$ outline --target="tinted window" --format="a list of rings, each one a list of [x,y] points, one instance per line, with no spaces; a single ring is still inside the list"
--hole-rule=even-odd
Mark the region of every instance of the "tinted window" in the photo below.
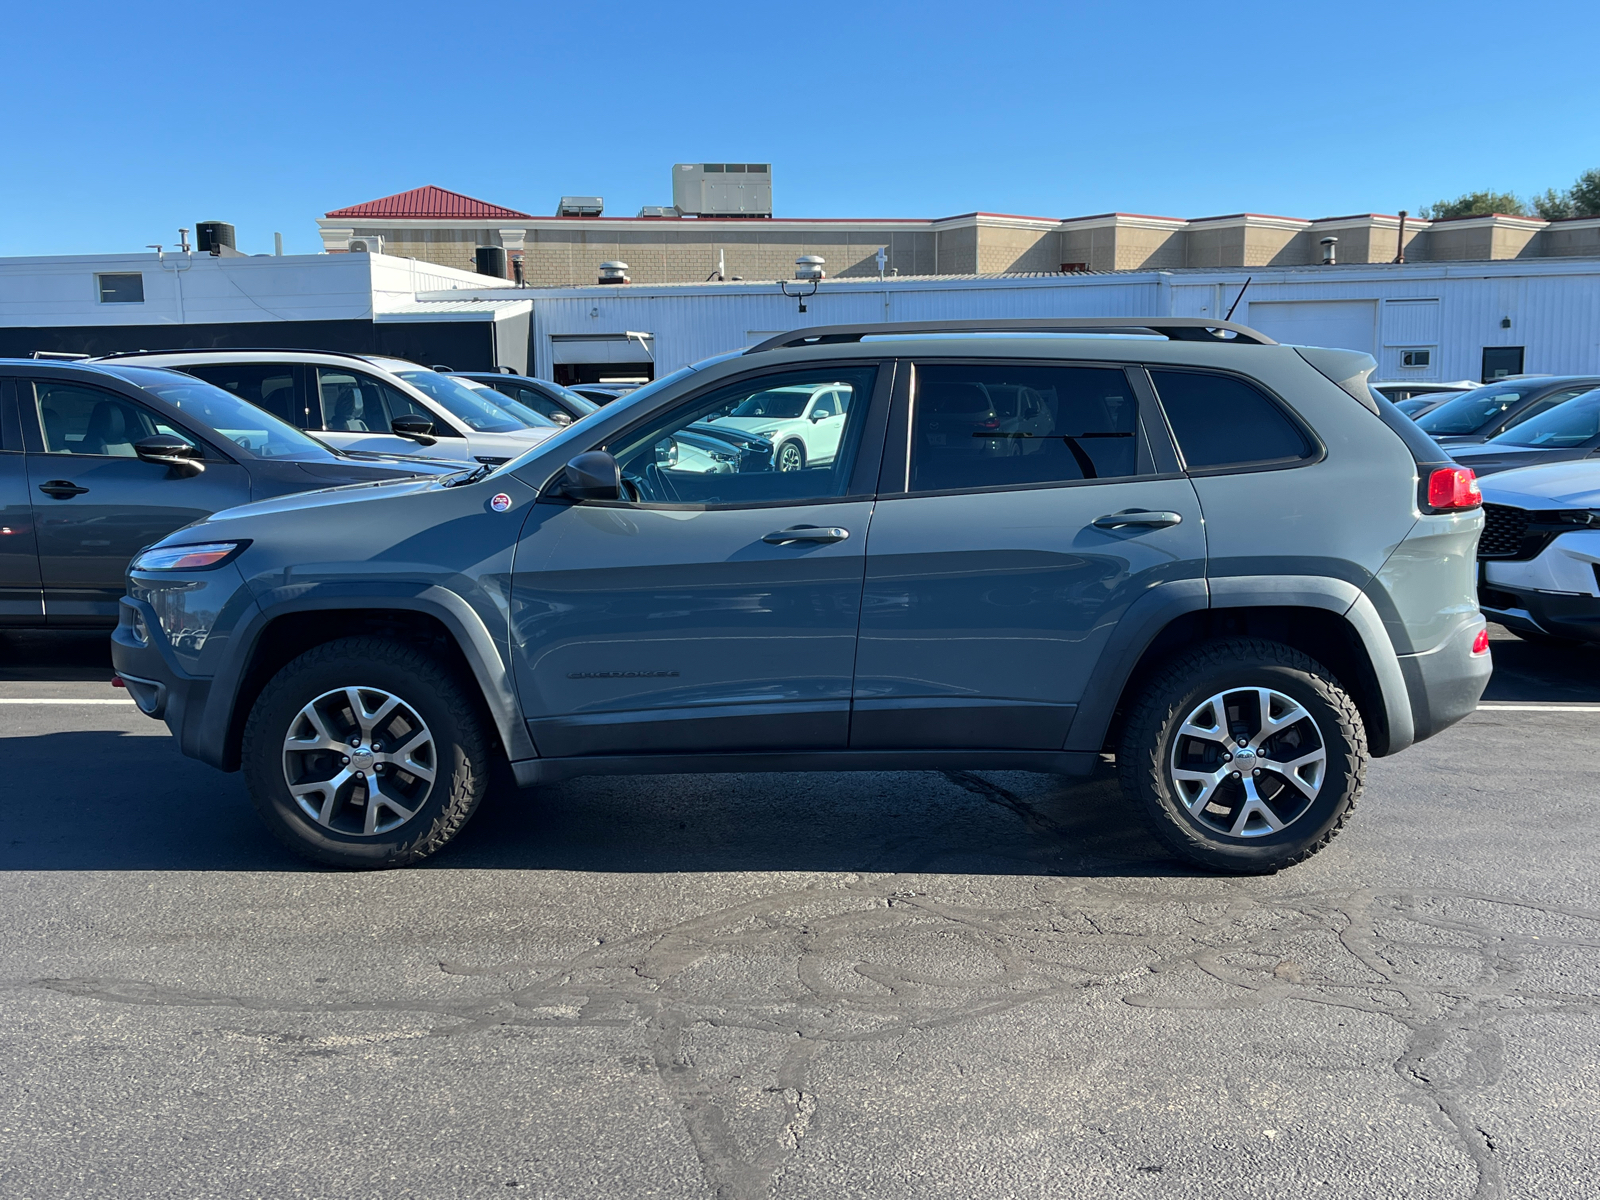
[[[1419,419],[1419,425],[1432,436],[1457,436],[1473,434],[1500,420],[1505,413],[1541,386],[1535,382],[1520,386],[1503,386],[1480,388],[1457,396]]]
[[[34,387],[47,452],[55,454],[82,454],[135,458],[134,442],[159,433],[180,436],[194,444],[185,434],[166,425],[150,410],[130,399],[81,384],[39,380]]]
[[[875,365],[771,375],[731,385],[656,419],[607,448],[618,458],[624,474],[645,502],[727,504],[820,499],[846,494],[876,373]],[[861,400],[849,405],[849,414],[813,421],[801,416],[812,396],[830,391]]]
[[[1489,445],[1508,445],[1541,448],[1569,448],[1578,446],[1600,435],[1600,389],[1588,392],[1490,439]]]
[[[287,422],[305,427],[317,427],[299,384],[297,368],[287,364],[240,363],[228,364],[197,365],[183,368],[185,372],[233,394]]]
[[[1535,401],[1519,412],[1508,421],[1505,428],[1509,429],[1591,390],[1592,386],[1580,386],[1556,391]]]
[[[397,416],[417,416],[432,423],[434,435],[440,437],[460,436],[456,430],[435,413],[397,389],[363,373],[337,368],[318,367],[317,371],[325,429],[337,432],[390,432],[392,419]]]
[[[1188,469],[1270,464],[1306,458],[1313,451],[1305,436],[1274,402],[1254,387],[1236,378],[1186,371],[1151,370],[1151,375]]]
[[[922,491],[1128,477],[1137,473],[1139,457],[1137,404],[1121,369],[1035,366],[996,363],[983,365],[921,364],[916,367],[911,460],[911,489]]]
[[[261,458],[286,457],[301,461],[333,461],[336,457],[327,446],[234,393],[177,370],[116,366],[107,369],[187,414],[216,433]]]

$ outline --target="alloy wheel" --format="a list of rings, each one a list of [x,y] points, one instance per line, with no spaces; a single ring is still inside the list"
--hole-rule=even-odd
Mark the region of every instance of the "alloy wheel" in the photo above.
[[[800,471],[804,466],[804,459],[803,450],[795,443],[786,443],[779,451],[778,464],[778,470],[784,472]]]
[[[1327,749],[1320,729],[1304,705],[1282,692],[1262,687],[1236,688],[1210,696],[1195,707],[1181,725],[1171,747],[1170,770],[1176,796],[1194,819],[1215,832],[1238,838],[1259,837],[1280,832],[1306,813],[1322,789],[1327,769]]]
[[[370,837],[388,833],[411,819],[427,800],[439,771],[434,736],[416,710],[397,696],[376,687],[346,687],[325,692],[302,707],[291,722],[283,743],[283,774],[289,790],[301,812],[314,823],[341,834]]]

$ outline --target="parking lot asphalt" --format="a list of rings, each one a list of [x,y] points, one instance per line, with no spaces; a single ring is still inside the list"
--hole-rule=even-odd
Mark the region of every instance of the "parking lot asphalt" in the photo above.
[[[1497,672],[1483,709],[1449,732],[1373,768],[1348,830],[1312,861],[1275,876],[1229,879],[1170,861],[1131,818],[1112,782],[998,772],[593,778],[494,798],[447,853],[414,870],[355,875],[310,868],[269,841],[239,781],[178,756],[167,733],[111,689],[102,638],[0,637],[0,1195],[20,1197],[795,1197],[1591,1197],[1600,1152],[1600,904],[1595,875],[1600,649],[1554,650],[1496,637]]]

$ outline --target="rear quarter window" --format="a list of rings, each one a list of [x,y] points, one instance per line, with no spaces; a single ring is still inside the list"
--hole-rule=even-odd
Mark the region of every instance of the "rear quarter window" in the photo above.
[[[1283,465],[1305,460],[1316,453],[1311,440],[1277,403],[1255,387],[1235,377],[1192,371],[1150,370],[1150,376],[1177,441],[1187,469],[1196,470]]]

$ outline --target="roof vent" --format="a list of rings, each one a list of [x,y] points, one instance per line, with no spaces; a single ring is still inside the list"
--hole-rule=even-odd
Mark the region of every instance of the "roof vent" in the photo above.
[[[812,255],[804,255],[796,259],[794,277],[799,280],[821,280],[826,278],[825,265],[825,260],[822,256]]]
[[[564,196],[560,199],[557,216],[566,217],[600,217],[603,211],[603,198],[598,196]]]
[[[619,261],[609,261],[599,264],[598,284],[628,284],[630,280],[627,274],[629,264]]]
[[[674,218],[680,215],[678,209],[673,206],[646,205],[640,209],[638,216],[642,218]]]

